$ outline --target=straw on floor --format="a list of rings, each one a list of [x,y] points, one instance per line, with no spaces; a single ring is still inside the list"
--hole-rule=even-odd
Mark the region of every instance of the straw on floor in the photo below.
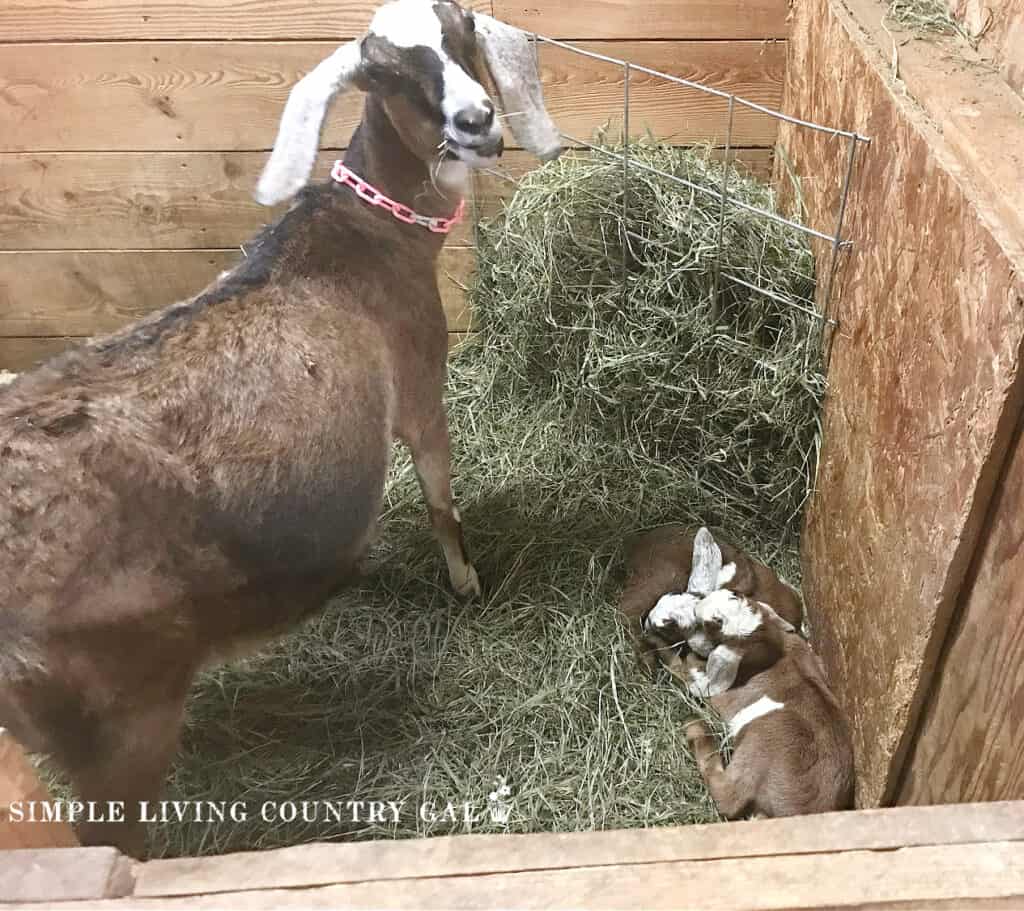
[[[626,534],[668,520],[712,523],[796,580],[800,513],[814,471],[822,381],[818,320],[778,301],[725,283],[718,303],[711,298],[719,217],[717,203],[682,193],[653,174],[634,171],[630,182],[628,280],[623,290],[622,167],[614,160],[570,155],[527,175],[502,216],[480,232],[480,276],[472,294],[479,331],[453,358],[448,399],[454,451],[456,495],[485,592],[482,603],[459,604],[448,592],[444,567],[407,457],[396,456],[373,576],[335,600],[322,615],[256,657],[204,674],[195,694],[168,799],[244,801],[247,820],[154,826],[154,852],[175,855],[271,847],[318,839],[402,837],[456,832],[555,831],[676,824],[712,820],[717,817],[685,747],[680,728],[693,709],[666,675],[653,682],[636,667],[614,613],[621,573],[619,550]],[[734,208],[725,221],[725,266],[785,295],[813,296],[811,254],[795,233]],[[633,150],[647,162],[712,187],[721,183],[721,167],[704,152],[645,146]],[[326,817],[320,801],[405,801],[398,821]],[[760,207],[773,204],[764,185],[736,176],[730,191]],[[259,812],[264,801],[311,803],[293,820]],[[488,814],[502,782],[511,813],[504,823]]]

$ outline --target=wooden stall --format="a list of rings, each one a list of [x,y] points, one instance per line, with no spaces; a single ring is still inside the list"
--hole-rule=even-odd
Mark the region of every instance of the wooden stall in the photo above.
[[[289,90],[301,75],[344,40],[362,33],[377,3],[372,0],[217,2],[202,0],[184,6],[171,0],[8,0],[0,5],[0,306],[0,369],[22,370],[78,338],[111,331],[142,314],[195,293],[241,256],[246,240],[275,213],[257,206],[251,196]],[[518,3],[506,0],[475,0],[474,7],[531,30],[737,92],[774,108],[781,102],[787,29],[785,0],[588,0]],[[545,47],[541,62],[550,108],[562,128],[583,138],[622,113],[622,71],[591,60]],[[651,79],[633,77],[632,125],[683,144],[713,137],[725,124],[720,102],[697,93],[663,93]],[[452,238],[439,264],[451,332],[466,332],[472,322],[461,289],[473,265],[471,225]],[[735,144],[749,165],[766,174],[777,132],[774,120],[750,110],[737,120]],[[325,130],[317,177],[325,177],[359,117],[360,98],[341,98]],[[490,212],[509,185],[495,179],[478,182],[476,212]],[[512,148],[503,166],[513,173],[531,165],[527,156]]]
[[[858,129],[875,140],[860,162],[848,213],[848,231],[858,239],[840,287],[821,462],[804,541],[805,588],[818,647],[853,724],[861,804],[1024,798],[1018,722],[1024,707],[1018,664],[1022,626],[1020,576],[1020,455],[1007,459],[1022,413],[1021,346],[1024,335],[1024,131],[1019,100],[999,74],[981,65],[965,41],[919,39],[883,26],[884,5],[873,0],[803,0],[795,6],[785,110],[809,119]],[[802,181],[803,197],[813,220],[836,210],[844,159],[828,136],[787,128],[780,139]]]
[[[1019,908],[1024,900],[1024,804],[995,803],[957,807],[917,807],[678,828],[567,834],[461,836],[348,845],[316,844],[271,851],[134,864],[111,848],[0,852],[0,900],[5,908],[116,911],[134,909],[283,908],[650,908],[740,911],[846,908],[862,911],[944,909],[963,911]]]

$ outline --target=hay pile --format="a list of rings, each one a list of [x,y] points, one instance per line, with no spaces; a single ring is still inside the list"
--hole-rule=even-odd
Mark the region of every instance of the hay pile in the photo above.
[[[659,178],[634,172],[631,188],[628,289],[622,293],[621,166],[614,161],[569,157],[531,173],[502,217],[480,232],[481,272],[473,294],[480,332],[453,357],[448,398],[455,460],[455,488],[471,552],[486,590],[482,603],[461,605],[451,597],[410,464],[399,455],[389,485],[376,573],[365,586],[340,596],[320,617],[259,656],[205,675],[190,706],[190,723],[168,797],[248,801],[248,822],[161,826],[155,832],[155,853],[188,854],[266,847],[316,839],[394,837],[451,832],[567,830],[678,824],[717,818],[680,736],[689,705],[667,676],[653,684],[639,672],[615,618],[620,546],[626,533],[667,520],[703,522],[724,527],[736,541],[796,578],[799,516],[814,465],[821,378],[816,320],[783,304],[727,286],[716,318],[711,293],[718,206],[680,194]],[[809,295],[810,252],[793,234],[735,210],[725,224],[727,267],[785,294]],[[351,800],[408,800],[400,823],[262,822],[256,809],[263,800]],[[424,820],[415,813],[421,801],[468,801],[480,810],[503,778],[515,809],[507,823]],[[650,147],[638,153],[658,166],[717,187],[721,169],[701,153]],[[763,185],[736,177],[731,191],[761,207],[772,203]]]

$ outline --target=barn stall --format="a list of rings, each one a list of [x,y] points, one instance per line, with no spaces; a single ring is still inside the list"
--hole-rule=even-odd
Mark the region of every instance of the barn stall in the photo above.
[[[854,729],[861,806],[1020,799],[1019,733],[1006,720],[1021,706],[1013,675],[1019,596],[1012,589],[1017,494],[1021,280],[1020,124],[1011,66],[984,68],[954,38],[925,43],[881,20],[882,6],[846,7],[803,0],[789,21],[781,4],[601,5],[600,15],[563,7],[493,7],[494,15],[586,51],[636,64],[635,72],[541,41],[539,50],[551,110],[565,132],[581,141],[600,129],[669,138],[673,144],[710,143],[714,154],[775,182],[782,206],[795,196],[817,260],[817,299],[830,387],[824,406],[821,460],[803,542],[803,578],[814,638]],[[197,289],[239,255],[235,250],[267,217],[248,200],[288,88],[301,71],[368,21],[370,7],[283,17],[240,15],[203,5],[183,16],[157,4],[65,9],[43,18],[34,4],[14,4],[0,15],[16,79],[17,128],[6,131],[1,367],[18,371],[76,338],[103,331]],[[306,761],[326,742],[343,745],[326,770],[348,794],[368,781],[338,776],[347,756],[366,759],[365,741],[349,751],[330,721],[379,735],[368,717],[330,716],[293,680],[331,669],[284,653],[254,689],[252,666],[230,669],[204,686],[198,703],[203,729],[171,780],[172,795],[191,799],[219,795],[213,769],[240,765],[229,791],[294,797],[294,772],[272,762],[285,738],[306,737]],[[911,845],[950,857],[958,843],[1000,843],[991,879],[951,876],[929,893],[915,872],[872,900],[1019,896],[1022,884],[1006,874],[1020,829],[1019,804],[973,808],[963,836],[951,831],[953,815],[925,817],[853,814],[803,821],[809,833],[835,832],[838,852]],[[606,676],[586,679],[627,705],[630,723],[603,740],[588,739],[578,780],[555,779],[566,807],[598,776],[605,786],[576,819],[533,813],[519,830],[669,825],[715,818],[681,763],[662,767],[661,806],[624,809],[609,797],[617,788],[613,759],[635,729],[635,705],[653,701],[650,684],[632,677],[624,654]],[[336,834],[259,826],[241,837],[237,825],[218,838],[199,828],[161,852],[186,854],[288,844]],[[449,247],[442,268],[451,329],[458,339],[476,327],[464,291],[472,268],[474,235],[468,231]],[[449,753],[454,762],[431,786],[460,795],[519,772]],[[65,897],[226,892],[203,879],[147,894],[144,867]],[[535,865],[509,848],[509,867],[494,866],[486,838],[466,840],[471,872],[508,872],[514,884]],[[745,854],[741,848],[693,855],[686,838],[714,838],[703,829],[679,830],[664,863],[701,863]],[[482,217],[496,213],[513,185],[492,174],[478,181],[475,206]],[[334,118],[320,165],[325,173],[359,114],[353,104]],[[686,759],[671,710],[645,722],[668,735],[652,752]],[[819,904],[868,900],[853,887],[874,861],[856,854],[842,895],[822,894]],[[645,78],[642,66],[679,76],[770,110]],[[423,590],[401,590],[409,553],[384,573],[386,594],[420,602]],[[441,598],[422,629],[427,640],[448,635],[451,605]],[[351,882],[353,874],[286,881],[274,873],[259,889]],[[401,834],[373,824],[349,835],[364,838],[477,829],[428,826]],[[360,861],[341,846],[308,862],[315,871]],[[407,691],[369,675],[375,703],[405,698]],[[569,877],[597,845],[581,835],[577,856],[552,865]],[[797,899],[778,889],[750,907],[796,907]],[[937,828],[924,840],[895,821],[926,819]],[[518,176],[530,163],[514,149],[503,164],[505,176]],[[60,43],[61,65],[55,69],[32,42]],[[443,839],[437,877],[460,874]],[[890,842],[858,840],[856,825],[890,831]],[[977,874],[982,852],[958,847],[959,864]],[[841,132],[817,131],[771,115],[774,110]],[[559,872],[529,887],[562,895]],[[422,843],[410,844],[405,864],[423,870]],[[627,850],[612,881],[634,881]],[[530,685],[539,669],[527,662],[514,669]],[[413,535],[413,511],[390,534]],[[257,760],[238,759],[239,731]],[[598,648],[607,666],[608,644],[581,642],[574,649]],[[553,781],[542,774],[534,784],[538,800]],[[525,615],[512,613],[507,632],[515,636]],[[495,551],[495,573],[516,559]],[[547,751],[577,761],[564,742]],[[517,706],[483,700],[479,712]],[[26,827],[8,823],[11,839],[25,838]],[[645,843],[639,831],[615,845]],[[430,895],[411,886],[404,902]],[[786,860],[768,864],[784,878]],[[297,726],[273,730],[288,715]],[[397,745],[381,737],[380,755]]]

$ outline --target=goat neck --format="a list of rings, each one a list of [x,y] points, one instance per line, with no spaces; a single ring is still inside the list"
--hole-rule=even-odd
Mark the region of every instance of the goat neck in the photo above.
[[[431,168],[434,163],[425,162],[414,154],[403,141],[378,97],[367,95],[363,116],[344,158],[345,164],[379,191],[423,215],[431,217],[452,217],[462,197],[462,188],[450,187],[432,179]],[[437,255],[444,243],[446,235],[436,234],[416,225],[405,225],[395,221],[395,226],[426,243]],[[391,215],[381,210],[376,210],[380,218],[393,220]],[[347,189],[340,189],[345,193],[352,193]]]

